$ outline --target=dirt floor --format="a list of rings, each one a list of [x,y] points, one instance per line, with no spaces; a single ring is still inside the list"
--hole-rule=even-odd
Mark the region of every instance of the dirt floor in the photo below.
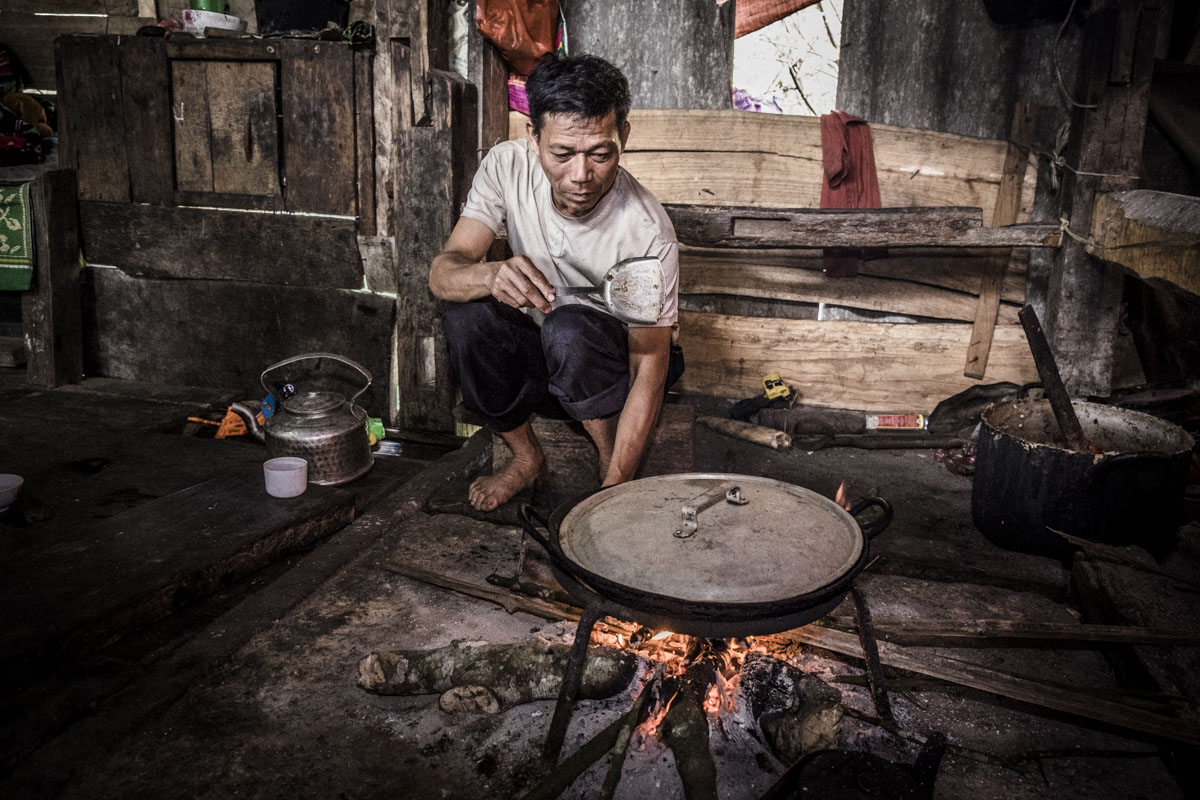
[[[414,566],[485,588],[490,573],[515,574],[521,538],[510,508],[487,518],[435,512],[465,493],[468,476],[487,462],[486,441],[476,439],[435,461],[433,448],[387,463],[356,496],[358,519],[314,546],[286,555],[252,575],[95,653],[47,666],[40,679],[20,685],[4,711],[5,763],[0,792],[5,797],[124,798],[129,797],[518,798],[542,779],[538,756],[553,710],[553,700],[540,700],[491,714],[443,713],[434,694],[406,697],[371,694],[358,687],[358,662],[373,650],[437,648],[455,642],[571,641],[575,624],[544,619],[403,577],[397,571]],[[769,476],[831,496],[844,480],[851,498],[877,493],[895,506],[894,523],[871,544],[874,561],[858,581],[878,625],[899,621],[1000,619],[1077,624],[1083,615],[1067,568],[1055,560],[1000,550],[970,524],[971,479],[953,474],[928,451],[772,451],[697,428],[695,470]],[[940,731],[950,740],[934,789],[937,798],[1168,798],[1188,796],[1164,761],[1188,751],[1139,734],[926,677],[890,672],[898,733],[880,728],[859,661],[815,647],[790,645],[774,653],[838,688],[846,711],[838,746],[911,764],[926,737]],[[159,433],[190,408],[227,399],[192,390],[163,390],[93,380],[66,390],[36,392],[0,375],[0,469],[31,476],[30,493],[54,518],[15,528],[0,518],[1,553],[14,560],[60,529],[185,488],[224,470],[256,469],[263,455],[251,446]],[[992,648],[905,648],[1126,702],[1128,679],[1100,649]],[[711,721],[711,740],[721,798],[759,798],[785,770],[743,708]],[[672,756],[657,738],[635,737],[616,797],[683,797]],[[630,708],[626,690],[611,699],[578,701],[564,751],[569,753]],[[561,796],[597,798],[608,764],[604,757]],[[1195,564],[1176,553],[1163,568],[1196,576]],[[72,463],[110,459],[93,477],[81,478]],[[851,619],[848,601],[830,615],[835,623]],[[1194,718],[1194,706],[1176,703],[1173,711]],[[1196,620],[1174,621],[1175,627],[1200,628]]]

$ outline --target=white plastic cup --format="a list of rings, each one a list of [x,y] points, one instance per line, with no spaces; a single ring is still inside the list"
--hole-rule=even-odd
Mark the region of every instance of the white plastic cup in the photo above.
[[[308,465],[306,459],[295,457],[278,457],[264,462],[264,477],[266,490],[269,495],[280,498],[288,498],[298,496],[306,490]]]

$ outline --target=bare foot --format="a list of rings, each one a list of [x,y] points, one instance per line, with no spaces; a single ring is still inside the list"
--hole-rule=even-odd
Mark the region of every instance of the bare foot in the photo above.
[[[541,469],[544,459],[539,451],[536,456],[518,456],[508,463],[501,472],[491,475],[478,477],[470,486],[469,497],[472,506],[479,511],[492,511],[521,491],[532,487]]]

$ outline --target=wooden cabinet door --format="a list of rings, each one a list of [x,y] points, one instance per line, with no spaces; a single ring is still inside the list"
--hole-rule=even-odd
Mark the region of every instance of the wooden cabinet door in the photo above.
[[[66,36],[57,41],[61,88],[63,163],[78,170],[81,200],[294,211],[352,217],[375,212],[359,208],[359,180],[372,172],[358,168],[360,159],[369,164],[373,154],[363,151],[370,137],[358,137],[358,124],[370,131],[371,119],[355,120],[356,92],[370,92],[369,85],[357,86],[354,53],[344,44],[295,39],[165,40],[142,37]]]

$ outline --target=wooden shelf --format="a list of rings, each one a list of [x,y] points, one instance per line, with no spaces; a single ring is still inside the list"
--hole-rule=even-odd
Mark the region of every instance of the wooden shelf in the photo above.
[[[1053,224],[1023,224],[1000,227],[984,227],[981,207],[915,207],[855,210],[799,208],[769,208],[738,206],[709,206],[668,204],[663,206],[674,225],[679,242],[690,246],[742,248],[795,247],[1058,247],[1060,239],[1059,225]]]

